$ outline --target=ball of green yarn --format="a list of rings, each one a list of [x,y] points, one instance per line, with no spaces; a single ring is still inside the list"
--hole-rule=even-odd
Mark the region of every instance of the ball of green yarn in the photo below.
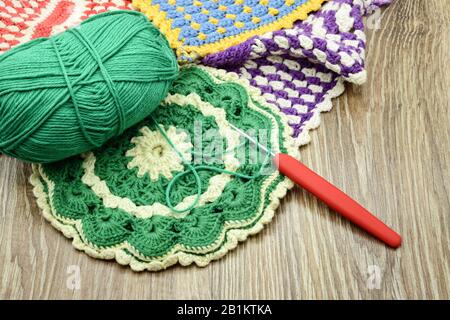
[[[57,161],[98,147],[111,138],[118,135],[150,114],[167,94],[169,88],[179,71],[175,56],[164,36],[158,31],[144,15],[131,11],[114,11],[94,16],[85,21],[79,26],[52,37],[37,39],[15,48],[0,56],[0,152],[29,162],[46,163]]]

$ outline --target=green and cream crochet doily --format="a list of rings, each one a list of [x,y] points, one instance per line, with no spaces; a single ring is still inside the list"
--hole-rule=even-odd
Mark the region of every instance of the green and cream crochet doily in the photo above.
[[[223,161],[215,166],[228,170],[252,175],[259,171],[262,164],[236,158],[236,153],[242,140],[237,132],[231,129],[231,124],[245,131],[263,129],[268,130],[267,144],[274,152],[284,152],[296,157],[298,152],[290,136],[290,128],[276,109],[265,103],[257,89],[250,88],[244,80],[239,80],[236,75],[209,68],[189,67],[182,70],[169,95],[151,117],[128,130],[121,136],[110,141],[100,149],[53,164],[33,166],[31,181],[34,186],[34,193],[46,219],[67,237],[73,239],[73,245],[93,257],[104,259],[114,259],[122,265],[129,265],[134,270],[159,270],[178,263],[185,266],[194,262],[199,266],[205,266],[212,260],[220,258],[250,235],[259,232],[272,218],[281,198],[293,184],[275,170],[253,179],[247,179],[212,171],[198,171],[202,183],[201,195],[195,208],[187,212],[177,213],[167,205],[165,193],[168,185],[175,175],[186,170],[185,164],[156,127],[155,122],[161,126],[186,160],[191,161],[194,154],[194,130],[200,124],[202,133],[212,129],[219,133],[227,151],[220,155]],[[172,187],[171,198],[176,210],[185,208],[195,200],[197,187],[193,174],[186,174]],[[209,140],[204,133],[201,148],[206,155],[217,138]]]

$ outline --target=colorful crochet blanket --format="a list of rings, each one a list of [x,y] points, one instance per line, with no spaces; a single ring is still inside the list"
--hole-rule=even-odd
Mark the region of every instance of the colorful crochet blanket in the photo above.
[[[150,118],[137,125],[99,149],[80,156],[49,165],[34,165],[31,179],[36,197],[46,219],[73,241],[75,247],[96,258],[112,259],[137,271],[164,269],[178,262],[185,266],[194,262],[201,267],[221,257],[250,235],[257,233],[271,220],[280,199],[293,184],[270,166],[271,161],[253,161],[251,145],[233,126],[245,132],[264,132],[264,145],[274,152],[284,152],[298,158],[298,151],[293,144],[290,129],[274,107],[266,103],[257,89],[251,88],[245,80],[238,79],[236,75],[208,68],[191,67],[183,69],[166,99]],[[194,173],[185,170],[195,161],[201,183],[201,195],[195,208],[186,212],[176,212],[168,207],[167,188],[178,174],[182,173],[178,183],[174,184],[170,195],[175,209],[181,211],[194,201],[198,185]],[[248,176],[238,176],[202,169],[202,165],[210,165],[214,149],[214,167]],[[171,146],[164,137],[164,131],[176,149]],[[156,123],[165,129],[160,132]],[[202,143],[196,142],[200,135]]]
[[[290,28],[296,20],[304,20],[311,11],[318,10],[323,0],[133,0],[133,5],[147,15],[166,37],[181,59],[191,59],[224,50],[234,45],[241,43],[255,35],[259,35],[284,28]]]

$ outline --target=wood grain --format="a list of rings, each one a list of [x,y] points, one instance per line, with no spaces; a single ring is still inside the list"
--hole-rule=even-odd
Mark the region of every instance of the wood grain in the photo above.
[[[159,273],[135,273],[114,263],[95,260],[74,249],[71,243],[42,218],[33,198],[28,180],[30,166],[5,157],[0,157],[0,298],[7,299],[98,299],[167,299],[317,299],[450,299],[450,234],[449,172],[450,154],[450,68],[450,0],[413,1],[397,1],[382,13],[381,29],[368,31],[368,82],[360,87],[348,86],[345,94],[335,101],[333,111],[322,116],[323,125],[312,134],[312,143],[302,149],[303,162],[350,194],[403,235],[405,244],[396,252],[367,236],[300,189],[295,189],[284,200],[275,219],[264,231],[248,240],[224,258],[204,268],[190,267],[176,267]],[[71,265],[80,266],[81,289],[69,289],[67,285]],[[370,285],[370,279],[379,279],[379,289]]]

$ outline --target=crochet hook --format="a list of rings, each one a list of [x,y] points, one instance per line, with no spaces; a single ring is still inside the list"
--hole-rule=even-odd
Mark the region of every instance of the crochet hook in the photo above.
[[[272,156],[274,165],[279,169],[277,170],[298,185],[311,193],[333,210],[373,236],[380,240],[392,248],[398,248],[401,244],[402,239],[400,235],[390,228],[349,196],[322,177],[314,172],[296,159],[286,154],[280,153],[276,154],[269,150],[247,134],[238,128],[231,124],[234,130],[267,153]]]

